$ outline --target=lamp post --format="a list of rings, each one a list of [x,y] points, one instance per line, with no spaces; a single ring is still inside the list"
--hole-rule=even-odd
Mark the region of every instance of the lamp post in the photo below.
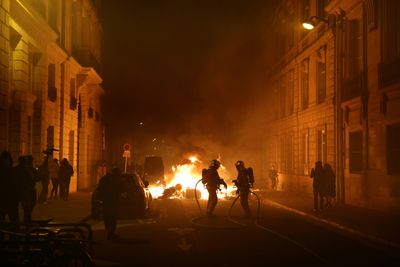
[[[314,16],[303,20],[302,25],[306,30],[312,30],[320,21],[328,24],[329,28],[331,28],[334,36],[334,84],[334,97],[333,101],[334,107],[334,111],[335,155],[335,163],[336,180],[337,202],[341,204],[345,204],[345,192],[343,166],[343,138],[344,134],[343,119],[343,114],[341,106],[342,90],[343,86],[342,82],[343,78],[341,66],[343,65],[343,23],[345,15],[344,10],[339,10],[341,11],[335,14],[330,14],[325,18]]]

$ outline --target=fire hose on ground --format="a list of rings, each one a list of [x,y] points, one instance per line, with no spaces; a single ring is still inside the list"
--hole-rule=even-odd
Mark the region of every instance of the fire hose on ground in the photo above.
[[[233,222],[236,225],[232,226],[216,225],[206,224],[199,222],[209,217],[204,215],[196,217],[191,219],[191,223],[196,226],[199,227],[205,228],[222,229],[240,229],[247,228],[249,225],[239,222],[231,218],[231,211],[237,200],[239,199],[240,195],[238,195],[231,205],[228,216],[229,221]],[[197,188],[198,184],[203,180],[199,179],[195,186],[194,192],[197,205],[199,209],[200,213],[202,213],[202,210],[198,199],[197,192]],[[260,204],[260,201],[257,195],[256,196],[258,200],[258,204],[257,217],[259,213]],[[256,193],[251,192],[254,194]]]
[[[267,227],[263,226],[259,223],[261,202],[257,194],[252,191],[249,192],[254,195],[257,199],[257,209],[256,216],[254,222],[255,226],[266,231],[287,241],[295,245],[308,253],[322,262],[329,266],[333,265],[332,264],[308,248],[296,241]],[[204,219],[208,216],[202,215],[191,219],[191,223],[196,227],[216,229],[243,229],[249,227],[249,225],[238,221],[232,218],[231,212],[238,199],[240,198],[240,193],[234,200],[229,210],[228,215],[228,219],[236,225],[234,226],[223,226],[206,224],[199,222]],[[194,191],[196,202],[198,206],[200,213],[203,213],[198,199],[197,192],[197,188],[198,184],[203,180],[199,179],[200,180],[196,183]]]

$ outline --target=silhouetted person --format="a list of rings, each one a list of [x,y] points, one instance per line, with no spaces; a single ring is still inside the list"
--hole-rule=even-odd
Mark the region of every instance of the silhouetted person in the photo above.
[[[50,200],[59,198],[58,197],[59,185],[60,181],[59,174],[59,166],[58,159],[54,159],[54,163],[52,168],[50,172],[49,173],[52,185],[52,189],[50,195]]]
[[[113,168],[112,172],[107,174],[100,179],[98,187],[98,194],[99,198],[103,203],[103,218],[108,241],[117,237],[115,234],[117,222],[118,208],[118,203],[121,190],[121,170],[118,168]]]
[[[269,176],[271,183],[271,189],[273,190],[277,190],[278,182],[278,171],[276,170],[274,165],[272,165],[270,170],[269,171]]]
[[[250,190],[253,186],[254,181],[254,177],[252,168],[246,168],[244,162],[240,160],[238,161],[237,161],[235,165],[238,172],[237,179],[233,181],[237,188],[238,188],[237,192],[239,195],[241,205],[245,213],[246,217],[251,217],[251,212],[248,201]]]
[[[324,206],[325,186],[325,180],[323,167],[321,161],[317,161],[315,164],[315,169],[314,167],[311,171],[310,177],[313,178],[313,185],[314,205],[314,211],[318,211],[318,199],[319,197],[320,205],[320,209],[323,210]]]
[[[30,223],[32,219],[32,213],[36,203],[37,194],[36,189],[36,182],[41,180],[40,174],[39,176],[37,169],[33,165],[33,157],[30,155],[24,157],[20,157],[18,166],[15,167],[15,174],[18,178],[20,184],[21,200],[21,204],[24,214],[24,223]]]
[[[71,177],[73,176],[74,170],[73,172],[73,167],[71,166],[66,158],[65,158],[61,161],[58,174],[60,181],[60,198],[64,200],[68,200],[69,196],[69,192]]]
[[[99,162],[99,163],[96,170],[96,183],[98,184],[100,180],[103,176],[107,174],[107,168],[106,161],[102,160],[104,161]]]
[[[14,174],[13,169],[13,162],[11,154],[7,151],[3,151],[0,156],[0,221],[5,221],[7,215],[10,222],[15,223],[19,223],[19,215],[18,211],[19,201],[20,196],[18,188],[18,182]]]
[[[207,214],[208,216],[212,216],[218,201],[217,192],[220,188],[221,183],[226,188],[228,187],[227,186],[225,182],[220,177],[217,170],[220,166],[220,162],[218,160],[214,159],[215,160],[212,160],[210,165],[208,169],[203,169],[202,174],[202,182],[206,187],[209,194],[208,202],[207,207]]]
[[[326,183],[326,194],[325,199],[326,197],[326,207],[332,207],[332,199],[336,197],[336,180],[334,171],[330,164],[326,163],[324,165],[324,175]]]
[[[46,204],[47,202],[48,193],[48,189],[50,181],[50,175],[49,168],[50,162],[53,162],[53,158],[52,155],[46,155],[38,169],[39,174],[42,187],[41,190],[38,200],[39,204]]]

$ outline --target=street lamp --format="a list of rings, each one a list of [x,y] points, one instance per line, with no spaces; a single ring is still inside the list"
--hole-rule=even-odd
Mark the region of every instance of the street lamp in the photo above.
[[[343,155],[343,142],[344,137],[343,128],[343,118],[341,106],[341,93],[343,85],[342,84],[343,80],[341,67],[343,58],[341,56],[343,52],[343,40],[344,42],[343,24],[345,16],[345,12],[341,9],[337,14],[329,14],[326,19],[316,16],[312,16],[309,18],[302,21],[302,27],[310,31],[321,21],[327,24],[330,29],[331,29],[334,36],[335,47],[334,56],[334,72],[335,80],[334,78],[335,89],[333,102],[334,106],[335,152],[336,156],[335,157],[336,164],[335,164],[337,184],[338,202],[344,204],[345,202],[344,178],[342,157]]]
[[[335,21],[335,16],[333,15],[329,15],[328,18],[323,18],[316,16],[312,16],[309,18],[307,18],[303,19],[302,24],[303,28],[307,29],[308,30],[312,30],[318,23],[318,22],[322,21],[328,24],[330,27],[334,25]]]

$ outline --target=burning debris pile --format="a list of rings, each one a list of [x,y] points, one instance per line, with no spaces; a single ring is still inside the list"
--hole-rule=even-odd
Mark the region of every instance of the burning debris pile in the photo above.
[[[171,177],[166,177],[166,187],[160,184],[150,185],[149,190],[154,198],[195,198],[195,190],[196,184],[201,178],[202,169],[206,167],[196,156],[191,156],[182,164],[172,166],[172,173]],[[208,199],[208,191],[201,182],[197,186],[197,190],[196,194],[199,199]],[[233,196],[236,190],[233,186],[228,184],[227,190],[223,189],[218,193],[220,198]],[[219,171],[221,177],[225,177],[226,181],[232,180],[225,167],[221,164]]]

